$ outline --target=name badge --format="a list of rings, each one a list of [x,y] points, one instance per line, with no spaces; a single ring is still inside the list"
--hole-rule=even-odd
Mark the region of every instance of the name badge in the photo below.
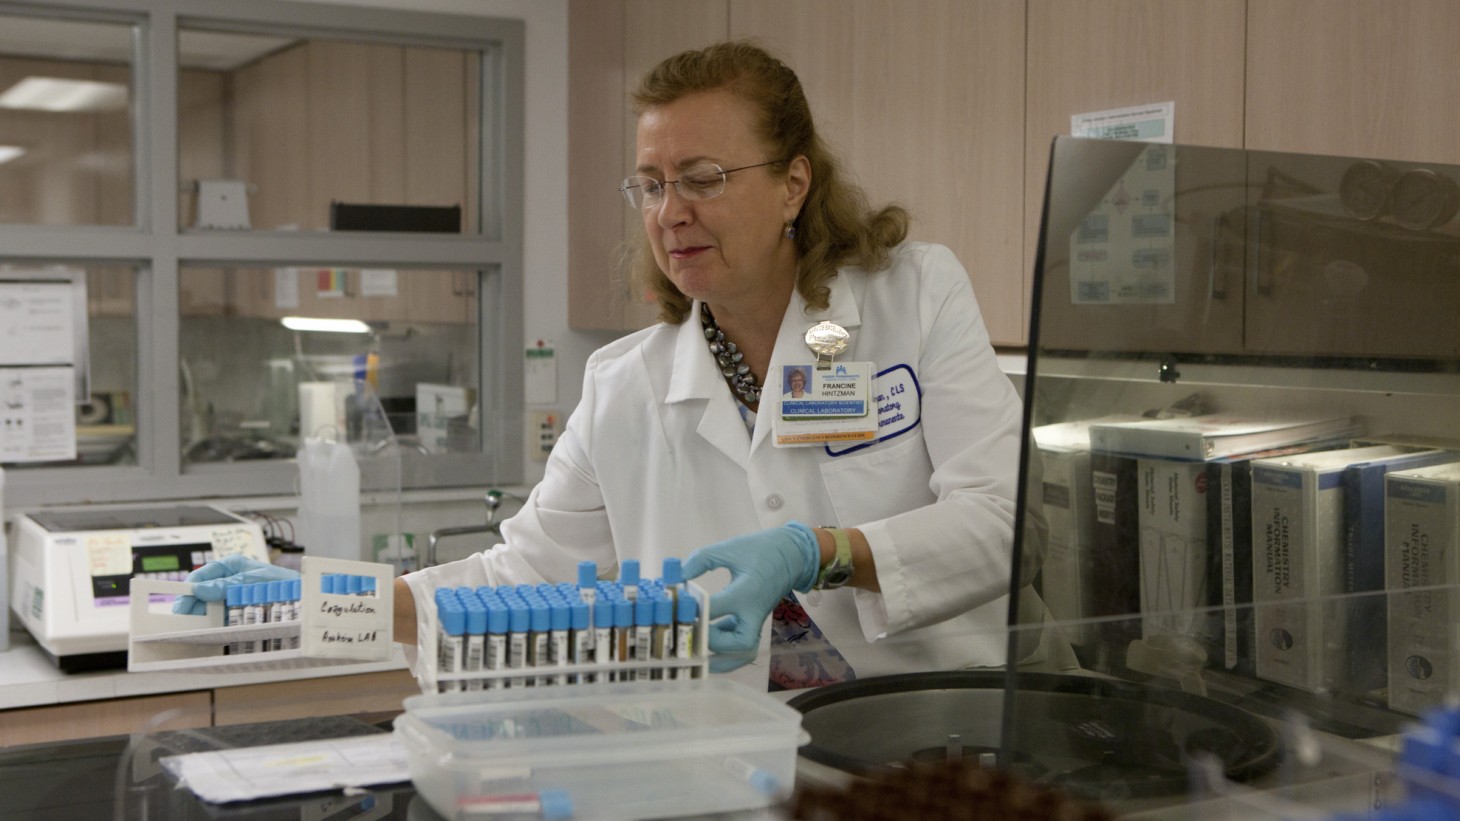
[[[780,394],[778,408],[774,421],[774,444],[781,447],[815,445],[831,442],[855,442],[875,439],[877,432],[877,416],[872,412],[871,387],[875,365],[871,362],[835,362],[830,364],[782,366],[778,371]]]
[[[829,456],[840,456],[859,451],[875,444],[895,438],[912,430],[920,423],[921,409],[921,387],[911,367],[904,363],[886,369],[878,373],[873,384],[872,399],[875,406],[877,425],[875,440],[852,443],[840,442],[824,446]]]

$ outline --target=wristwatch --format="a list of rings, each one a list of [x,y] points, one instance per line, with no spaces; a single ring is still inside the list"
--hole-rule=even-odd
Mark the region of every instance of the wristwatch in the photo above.
[[[835,544],[835,553],[832,560],[821,568],[813,589],[820,590],[834,589],[844,586],[852,579],[854,572],[852,560],[850,538],[844,529],[833,527],[824,528],[833,537]]]

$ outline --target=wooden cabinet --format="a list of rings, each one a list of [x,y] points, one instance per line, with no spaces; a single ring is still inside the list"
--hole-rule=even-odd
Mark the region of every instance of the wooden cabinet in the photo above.
[[[0,711],[0,747],[147,732],[208,727],[212,723],[210,691],[76,703]],[[173,711],[165,721],[153,725],[153,719]]]
[[[1267,0],[1248,4],[1246,64],[1245,148],[1460,164],[1460,108],[1453,103],[1460,92],[1460,53],[1454,48],[1460,31],[1460,6],[1450,0]]]
[[[407,670],[384,672],[222,688],[214,690],[214,722],[216,726],[332,715],[349,715],[367,713],[400,713],[405,697],[421,694],[419,686]]]
[[[1006,343],[1020,341],[1024,332],[1023,283],[1008,273],[1021,270],[1023,171],[1016,159],[1023,152],[1025,10],[1023,0],[968,3],[964,0],[920,0],[915,14],[904,4],[876,1],[815,0],[788,4],[774,0],[735,0],[730,9],[731,37],[757,39],[788,63],[801,78],[820,131],[875,206],[892,201],[903,203],[915,216],[910,237],[948,245],[967,268],[993,340]]]
[[[656,308],[633,290],[624,275],[626,255],[643,230],[640,215],[628,209],[617,187],[634,167],[636,119],[629,113],[629,96],[642,73],[667,56],[727,38],[727,0],[700,0],[687,4],[677,0],[569,0],[569,320],[571,327],[589,330],[630,330],[654,323]]]
[[[1025,159],[1024,264],[1025,293],[1032,296],[1032,276],[1038,242],[1052,139],[1069,133],[1073,114],[1174,100],[1174,138],[1177,143],[1237,148],[1242,146],[1243,66],[1241,60],[1246,3],[1241,0],[1216,0],[1199,3],[1171,3],[1160,0],[1029,0],[1028,70]],[[1047,287],[1041,329],[1043,345],[1059,348],[1068,337],[1102,350],[1186,350],[1194,328],[1217,330],[1199,341],[1208,351],[1233,351],[1242,347],[1242,289],[1235,286],[1216,296],[1207,286],[1206,267],[1179,266],[1173,305],[1080,306],[1058,297],[1069,288]],[[1180,167],[1175,182],[1181,190],[1201,190],[1199,177]],[[1213,201],[1209,210],[1176,217],[1209,220],[1227,204]],[[1196,248],[1177,248],[1178,261],[1202,260]],[[1055,276],[1067,276],[1068,269],[1048,263],[1045,270]],[[1241,179],[1240,169],[1218,169],[1218,175]],[[1026,324],[1033,302],[1027,296],[1021,302]],[[1017,339],[1027,341],[1027,325]]]

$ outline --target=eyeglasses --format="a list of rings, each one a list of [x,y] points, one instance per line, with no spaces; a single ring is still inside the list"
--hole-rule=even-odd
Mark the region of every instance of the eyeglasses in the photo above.
[[[707,200],[720,195],[724,191],[727,175],[739,171],[775,164],[780,161],[769,161],[726,170],[713,163],[700,164],[685,170],[677,180],[661,181],[646,176],[636,175],[625,178],[619,188],[630,206],[637,209],[649,209],[658,205],[664,200],[666,188],[671,185],[676,187],[680,196],[689,200]]]

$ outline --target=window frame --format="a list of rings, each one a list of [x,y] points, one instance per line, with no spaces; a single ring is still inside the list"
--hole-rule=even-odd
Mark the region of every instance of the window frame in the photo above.
[[[0,225],[0,262],[133,266],[137,271],[136,465],[40,467],[8,471],[6,498],[11,508],[53,504],[266,495],[293,487],[298,468],[293,460],[184,465],[179,434],[179,270],[188,266],[357,265],[372,267],[447,267],[477,271],[480,451],[469,454],[421,454],[402,448],[401,484],[407,490],[519,483],[523,474],[522,342],[525,79],[525,22],[498,18],[265,0],[110,0],[106,11],[76,0],[35,0],[21,5],[0,0],[0,14],[134,24],[133,74],[134,218],[133,226],[58,226]],[[353,41],[469,49],[481,52],[476,234],[455,235],[340,232],[235,231],[179,228],[178,29],[193,29],[347,39]]]

